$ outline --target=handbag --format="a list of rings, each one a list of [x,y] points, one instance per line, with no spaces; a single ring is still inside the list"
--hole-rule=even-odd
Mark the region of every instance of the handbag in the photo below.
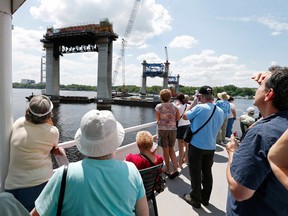
[[[195,134],[197,133],[209,122],[213,115],[216,109],[216,105],[214,105],[214,109],[213,109],[212,113],[206,122],[199,128],[194,132],[192,132],[191,127],[191,125],[189,125],[189,126],[186,130],[183,136],[183,140],[187,143],[191,143],[190,142]]]
[[[164,191],[165,187],[166,181],[162,176],[160,173],[158,176],[157,182],[156,180],[155,185],[155,191],[158,193],[160,193]],[[141,156],[142,156],[148,161],[149,161],[152,166],[156,166],[155,165],[145,154],[141,153],[140,152]]]
[[[58,199],[58,203],[56,216],[61,216],[62,206],[64,198],[66,185],[66,179],[68,167],[68,165],[64,165],[63,173],[61,182],[60,191],[59,197]]]

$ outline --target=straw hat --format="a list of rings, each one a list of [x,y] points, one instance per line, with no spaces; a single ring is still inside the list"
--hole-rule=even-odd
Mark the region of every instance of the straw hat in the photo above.
[[[84,115],[81,121],[80,126],[75,135],[75,139],[76,145],[79,151],[83,154],[89,157],[98,157],[107,155],[113,153],[122,143],[124,138],[125,132],[122,125],[118,122],[116,120],[113,115],[111,111],[105,110],[101,111],[97,110],[91,110]]]
[[[227,100],[231,97],[225,92],[221,92],[223,93],[218,93],[217,96],[219,98],[222,100]]]

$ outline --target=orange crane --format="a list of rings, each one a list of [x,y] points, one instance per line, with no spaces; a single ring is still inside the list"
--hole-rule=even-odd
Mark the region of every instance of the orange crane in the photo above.
[[[113,72],[112,81],[112,87],[115,84],[120,67],[122,64],[122,80],[123,84],[122,89],[122,94],[125,94],[126,91],[125,86],[125,51],[127,44],[129,38],[133,28],[134,23],[141,0],[135,0],[134,3],[126,29],[124,36],[122,40],[120,53],[118,58],[117,59],[115,67]]]

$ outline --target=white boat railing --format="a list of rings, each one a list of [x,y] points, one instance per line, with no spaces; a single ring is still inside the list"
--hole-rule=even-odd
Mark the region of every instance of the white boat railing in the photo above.
[[[117,150],[114,158],[120,160],[125,160],[125,158],[129,153],[134,154],[139,153],[139,150],[137,146],[136,142],[132,142],[132,143],[119,147]],[[139,130],[144,129],[151,127],[156,126],[156,121],[155,121],[153,122],[152,122],[135,126],[126,128],[124,128],[125,134]],[[76,145],[75,140],[71,140],[71,141],[64,142],[59,144],[58,146],[65,148],[63,149],[67,148],[72,147]],[[162,149],[161,148],[157,148],[156,153],[160,155],[163,155]],[[67,160],[67,157],[65,157],[64,160],[56,160],[60,166],[64,164],[60,162]],[[155,134],[152,134],[156,142],[157,133],[157,130],[156,128]],[[179,147],[175,145],[175,150],[179,149],[177,148]]]

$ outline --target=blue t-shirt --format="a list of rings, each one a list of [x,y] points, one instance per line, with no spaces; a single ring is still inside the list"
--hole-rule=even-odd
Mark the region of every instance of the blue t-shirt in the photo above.
[[[218,100],[216,103],[216,105],[222,109],[224,113],[226,118],[228,118],[230,114],[230,105],[229,101],[225,100]]]
[[[218,132],[224,121],[224,114],[222,110],[218,107],[216,107],[216,109],[212,117],[208,123],[196,134],[195,134],[190,142],[192,145],[200,149],[207,150],[215,150],[216,148],[216,137]],[[192,132],[194,132],[202,126],[208,119],[212,113],[213,109],[215,105],[212,103],[206,103],[202,104],[199,104],[195,106],[190,110],[186,112],[186,116],[191,122],[192,120],[191,127]]]
[[[130,162],[114,160],[103,160],[83,159],[85,160],[74,163],[70,163],[68,169],[65,194],[62,209],[62,216],[80,216],[103,215],[135,215],[134,211],[135,207],[136,201],[144,197],[145,191],[141,176],[135,165]],[[59,193],[63,171],[63,168],[59,168],[54,174],[38,198],[35,203],[36,209],[41,216],[56,215]]]
[[[256,192],[254,194],[250,199],[239,202],[234,199],[230,191],[228,191],[227,208],[227,215],[252,216],[256,216],[271,215],[275,216],[279,215],[284,216],[288,216],[288,191],[277,179],[271,170],[267,157],[268,152],[270,148],[284,132],[288,127],[288,111],[283,111],[269,116],[259,121],[251,128],[247,132],[238,149],[233,156],[233,161],[230,167],[231,175],[238,183]]]

